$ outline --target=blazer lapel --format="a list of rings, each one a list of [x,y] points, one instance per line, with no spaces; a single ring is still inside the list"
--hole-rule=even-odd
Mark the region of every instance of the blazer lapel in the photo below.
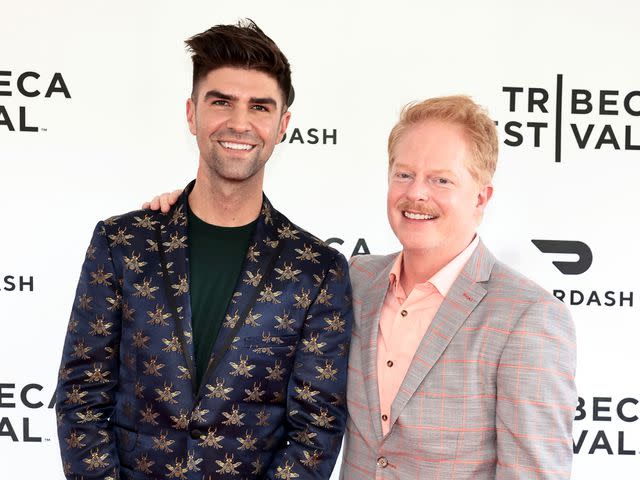
[[[390,257],[388,265],[385,265],[373,279],[371,285],[364,292],[360,314],[361,336],[363,347],[361,351],[362,357],[362,370],[365,377],[366,394],[371,411],[371,417],[376,436],[379,442],[382,438],[382,427],[380,421],[380,406],[377,370],[377,354],[378,336],[380,316],[389,284],[389,273],[397,256]]]
[[[256,301],[274,269],[285,242],[278,240],[278,228],[282,228],[278,212],[274,210],[267,198],[263,194],[263,205],[253,234],[249,244],[249,249],[246,256],[231,299],[228,305],[224,321],[214,345],[207,369],[203,377],[197,397],[198,400],[205,390],[208,379],[214,374],[221,361],[235,340],[238,331],[250,314],[251,310],[255,307]],[[246,281],[245,272],[250,272],[253,276],[250,281]]]
[[[391,413],[391,426],[394,424],[401,412],[440,357],[467,318],[486,294],[486,290],[482,284],[489,278],[495,259],[481,241],[476,249],[455,281],[441,305],[420,344],[392,406]]]
[[[187,214],[188,208],[187,199],[196,181],[192,181],[184,190],[179,200],[167,215],[159,215],[160,221],[155,227],[156,241],[161,263],[160,267],[162,275],[164,290],[164,296],[168,302],[171,314],[176,326],[176,331],[190,376],[194,393],[196,389],[195,381],[196,377],[195,372],[191,322],[191,311],[189,289],[189,267],[188,260],[189,254],[187,228]]]

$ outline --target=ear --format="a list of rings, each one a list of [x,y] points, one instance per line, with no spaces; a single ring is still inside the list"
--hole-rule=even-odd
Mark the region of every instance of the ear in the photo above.
[[[287,110],[282,116],[280,120],[280,123],[278,131],[277,143],[280,143],[285,133],[289,123],[291,115],[291,112]]]
[[[188,97],[186,104],[186,114],[190,132],[195,136],[197,131],[196,128],[195,112],[196,108],[192,99]]]
[[[479,190],[477,198],[476,208],[480,214],[482,214],[492,196],[493,192],[493,188],[492,184],[487,184]]]

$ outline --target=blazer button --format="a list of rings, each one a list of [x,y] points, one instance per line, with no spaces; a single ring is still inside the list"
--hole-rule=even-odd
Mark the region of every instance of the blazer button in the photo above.
[[[379,457],[377,460],[377,466],[380,468],[386,468],[388,465],[388,460],[385,458],[387,457]]]
[[[200,439],[200,437],[204,435],[204,431],[198,429],[194,429],[190,431],[190,435],[192,439]]]
[[[401,316],[405,317],[409,314],[408,313],[407,311],[403,309],[400,313],[401,313]]]

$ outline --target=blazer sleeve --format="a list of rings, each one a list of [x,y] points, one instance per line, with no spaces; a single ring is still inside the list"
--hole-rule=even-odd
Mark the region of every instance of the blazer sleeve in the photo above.
[[[497,380],[496,426],[497,432],[497,461],[496,480],[535,478],[539,480],[570,479],[573,453],[572,425],[577,399],[574,377],[576,362],[576,345],[574,325],[566,306],[555,299],[548,298],[535,302],[526,309],[510,334],[498,365]]]
[[[114,394],[118,380],[118,346],[120,341],[121,319],[121,294],[118,276],[113,264],[104,225],[101,221],[96,227],[83,264],[65,340],[56,393],[56,408],[59,440],[64,473],[67,479],[83,478],[87,480],[117,478],[119,468],[114,437],[109,427],[109,421],[114,409]]]
[[[339,452],[346,421],[346,391],[348,348],[350,341],[352,321],[351,287],[345,258],[339,253],[333,260],[320,288],[320,292],[308,309],[305,323],[295,355],[293,371],[288,385],[287,400],[286,442],[281,445],[267,469],[264,478],[272,480],[288,478],[311,479],[329,479]]]

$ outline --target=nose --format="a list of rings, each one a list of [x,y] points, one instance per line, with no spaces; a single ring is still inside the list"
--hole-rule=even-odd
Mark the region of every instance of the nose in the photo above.
[[[406,197],[412,201],[419,202],[425,202],[429,200],[430,196],[429,183],[417,180],[412,181],[406,191]]]
[[[229,129],[239,133],[245,132],[251,129],[249,119],[248,112],[243,108],[239,106],[235,106],[231,111],[227,120],[226,125]]]

